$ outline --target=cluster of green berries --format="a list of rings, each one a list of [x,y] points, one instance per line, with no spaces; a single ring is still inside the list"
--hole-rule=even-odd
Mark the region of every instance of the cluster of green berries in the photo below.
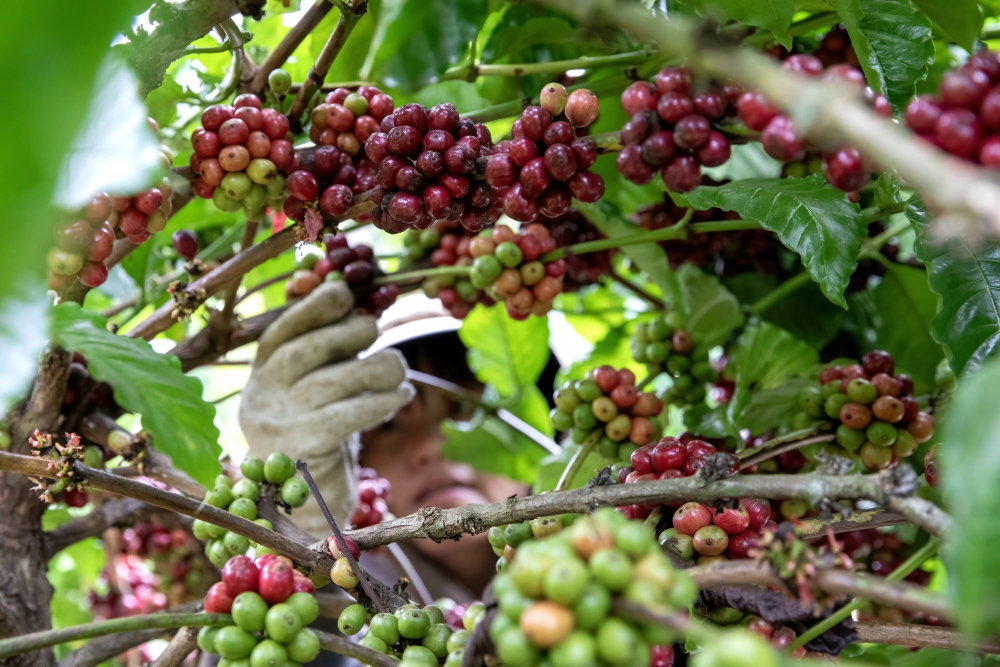
[[[491,623],[490,632],[499,662],[510,667],[605,665],[635,667],[669,665],[673,660],[672,643],[677,639],[672,631],[659,626],[637,622],[618,616],[611,607],[615,596],[664,614],[687,607],[697,596],[697,586],[687,574],[674,568],[658,546],[652,529],[639,521],[630,521],[611,508],[601,508],[592,515],[578,518],[569,529],[556,531],[544,537],[526,539],[517,546],[513,562],[493,580],[493,589],[500,612]]]
[[[268,519],[258,518],[256,502],[265,492],[273,494],[276,502],[291,508],[301,507],[309,497],[309,489],[303,478],[296,476],[294,462],[285,454],[276,452],[269,455],[266,461],[250,455],[241,464],[242,478],[233,483],[225,474],[217,476],[214,488],[205,495],[206,503],[256,523],[269,530],[274,529]],[[243,536],[202,520],[194,520],[193,533],[197,539],[205,541],[205,554],[216,567],[222,567],[231,557],[245,554],[252,547],[259,556],[273,551]]]
[[[667,372],[673,379],[671,386],[657,395],[662,401],[681,406],[701,403],[707,395],[705,384],[715,379],[717,375],[708,358],[708,348],[697,345],[691,333],[686,327],[686,315],[677,311],[669,311],[648,322],[640,323],[634,330],[631,340],[632,355],[637,362],[646,364],[652,373]]]
[[[338,620],[338,628],[344,635],[357,635],[367,624],[368,630],[358,643],[375,651],[400,659],[399,667],[438,667],[442,659],[445,667],[461,667],[465,646],[472,632],[485,615],[485,607],[480,602],[469,606],[462,618],[463,629],[456,631],[446,623],[445,612],[436,604],[419,608],[414,604],[403,605],[392,613],[378,613],[373,615],[361,604],[353,604],[344,609]]]
[[[887,352],[876,350],[865,354],[861,364],[831,365],[820,373],[818,387],[812,386],[802,389],[797,398],[802,411],[793,419],[792,428],[808,428],[820,419],[831,419],[836,429],[837,443],[850,454],[857,457],[868,470],[876,471],[892,467],[902,458],[911,455],[918,445],[934,437],[934,416],[922,411],[913,396],[913,381],[904,374],[894,375],[894,360]]]
[[[293,667],[315,660],[320,652],[319,637],[307,627],[319,617],[319,607],[312,586],[304,576],[295,572],[290,564],[271,555],[264,556],[254,561],[243,555],[231,559],[222,567],[222,581],[214,584],[205,597],[204,608],[207,613],[231,614],[232,624],[220,627],[206,626],[199,633],[196,644],[207,653],[221,656],[219,663],[222,667]],[[296,584],[297,577],[303,584]]]
[[[597,450],[608,460],[628,460],[634,448],[659,440],[666,423],[666,416],[663,412],[663,402],[651,393],[642,393],[635,387],[635,375],[628,369],[617,370],[610,366],[602,366],[588,372],[584,379],[565,383],[554,395],[555,408],[549,414],[556,431],[570,431],[573,442],[581,445],[591,438],[596,439]]]
[[[516,554],[516,549],[523,543],[531,539],[542,539],[561,531],[565,525],[569,525],[578,515],[566,515],[566,522],[559,516],[540,517],[533,520],[492,527],[488,532],[488,539],[494,552],[498,556],[497,567],[498,572],[505,570]]]

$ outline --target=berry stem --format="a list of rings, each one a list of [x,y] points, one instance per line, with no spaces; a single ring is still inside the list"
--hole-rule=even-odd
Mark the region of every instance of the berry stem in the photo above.
[[[0,660],[22,653],[79,640],[103,636],[116,633],[150,629],[172,629],[187,626],[221,626],[233,624],[232,617],[227,614],[193,613],[155,613],[93,622],[52,630],[42,631],[8,638],[0,640]]]
[[[591,433],[574,454],[564,469],[554,490],[561,491],[566,490],[585,460],[600,439],[602,434],[602,430],[598,429]]]
[[[826,632],[848,618],[865,604],[865,598],[857,597],[836,612],[797,637],[787,650],[792,651]],[[910,556],[907,560],[885,577],[886,581],[893,582],[900,582],[914,570],[937,553],[939,544],[937,538],[931,537],[924,545]]]
[[[380,613],[384,613],[386,609],[385,604],[372,588],[367,576],[362,570],[350,551],[339,528],[319,490],[305,462],[300,459],[296,461],[296,469],[300,471],[320,509],[328,523],[335,537],[338,546],[341,552],[347,559],[355,575],[358,579],[365,593]]]
[[[538,74],[557,74],[574,69],[593,69],[621,65],[629,65],[643,63],[651,56],[650,52],[643,50],[605,56],[587,57],[557,61],[533,63],[509,64],[477,64],[471,61],[469,64],[451,67],[443,75],[442,80],[473,80],[481,76],[507,76],[514,77]]]
[[[751,305],[746,309],[752,314],[760,314],[765,312],[777,303],[787,296],[801,288],[811,281],[811,277],[807,271],[803,271],[784,282],[775,289]]]
[[[808,437],[817,433],[818,429],[814,427],[793,431],[766,441],[758,446],[751,448],[746,448],[737,454],[738,458],[745,460],[764,452],[768,451],[784,443]]]
[[[378,277],[373,280],[373,284],[378,285],[419,281],[427,278],[447,276],[462,277],[467,277],[471,271],[471,267],[467,266],[454,266],[450,265],[397,273]]]
[[[872,253],[877,253],[891,238],[900,234],[911,228],[908,220],[899,223],[887,229],[881,233],[867,241],[864,245],[863,252]]]
[[[650,304],[657,310],[663,310],[666,306],[662,300],[654,296],[649,294],[639,286],[636,285],[626,278],[623,277],[614,272],[607,275],[610,280],[621,285],[633,293],[637,296]]]

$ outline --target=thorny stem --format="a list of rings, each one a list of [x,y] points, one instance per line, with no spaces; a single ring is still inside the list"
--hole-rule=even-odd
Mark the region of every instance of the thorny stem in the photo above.
[[[644,50],[605,56],[584,57],[559,61],[513,64],[480,64],[472,63],[452,67],[445,71],[442,80],[467,80],[472,81],[481,76],[508,76],[513,77],[537,74],[556,74],[575,69],[594,69],[605,67],[643,63],[650,58],[651,53]]]
[[[89,623],[52,630],[42,631],[8,638],[0,640],[0,659],[5,659],[23,652],[36,650],[60,644],[117,633],[148,629],[171,629],[186,626],[220,626],[232,624],[232,617],[227,614],[189,613],[157,613],[138,616],[119,618]]]
[[[789,645],[788,650],[792,651],[824,633],[837,625],[850,616],[865,604],[865,598],[858,597],[819,623],[813,626],[797,637],[795,641]],[[939,546],[938,540],[932,537],[903,563],[886,577],[886,581],[897,582],[901,581],[924,562],[936,554]]]
[[[339,528],[319,490],[304,461],[296,460],[296,467],[301,473],[330,527],[336,540],[341,553],[346,557],[355,575],[358,579],[364,591],[380,613],[384,613],[386,609],[385,605],[379,596],[375,594],[367,578],[350,551]]]

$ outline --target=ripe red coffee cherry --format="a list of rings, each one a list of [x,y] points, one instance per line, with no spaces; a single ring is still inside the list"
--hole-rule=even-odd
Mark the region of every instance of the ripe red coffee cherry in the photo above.
[[[604,365],[597,368],[594,372],[594,381],[604,394],[608,394],[621,383],[617,372],[611,365]]]
[[[319,200],[319,208],[325,213],[335,217],[344,215],[350,209],[353,202],[353,194],[350,188],[342,184],[334,184],[325,189]]]
[[[231,611],[234,597],[227,588],[225,582],[217,582],[211,586],[206,595],[203,603],[205,612],[210,613],[228,614]]]
[[[113,230],[109,227],[103,227],[95,230],[89,247],[86,252],[86,259],[93,262],[102,262],[108,258],[112,252],[115,239]]]
[[[827,155],[824,161],[824,167],[827,178],[832,185],[846,192],[856,192],[870,180],[870,173],[859,151],[852,147],[845,147]]]
[[[199,157],[206,158],[212,158],[218,155],[222,145],[218,135],[214,132],[208,131],[203,131],[192,134],[192,144],[194,151]]]
[[[678,120],[673,129],[674,142],[679,148],[690,150],[696,149],[707,141],[711,126],[706,118],[697,114],[690,114]]]
[[[252,159],[267,158],[271,149],[271,140],[261,131],[253,131],[248,136],[245,145]]]
[[[423,137],[423,146],[424,150],[430,150],[442,153],[455,144],[455,140],[451,134],[442,130],[433,130]]]
[[[557,184],[553,184],[539,199],[540,213],[549,218],[556,218],[566,214],[572,206],[572,198],[567,189],[561,185]],[[546,265],[546,272],[548,273],[549,267],[555,263],[550,263]],[[557,260],[563,262],[563,271],[565,271],[565,264],[564,260]]]
[[[551,183],[551,178],[546,169],[545,159],[539,157],[529,161],[522,169],[519,176],[519,181],[525,195],[532,197],[538,197],[548,188]]]
[[[424,177],[417,168],[411,165],[405,165],[397,171],[396,178],[396,187],[400,190],[415,192],[422,190],[426,182]]]
[[[316,178],[311,174],[303,170],[298,170],[289,175],[286,182],[286,187],[290,195],[301,201],[306,202],[315,200],[319,194],[319,187]]]
[[[515,183],[508,189],[503,201],[503,209],[506,214],[513,219],[522,222],[531,222],[538,218],[540,210],[539,204],[537,199],[529,196],[522,191],[522,187],[520,183]]]
[[[763,94],[751,91],[745,93],[740,97],[737,107],[739,116],[749,129],[760,131],[779,113],[779,109],[772,104]]]
[[[605,185],[602,177],[594,171],[582,170],[577,172],[570,181],[568,181],[567,186],[573,198],[585,203],[594,203],[600,199],[603,195],[605,190]]]
[[[805,154],[804,140],[799,136],[793,123],[788,117],[778,115],[770,121],[761,134],[761,143],[766,153],[774,159],[785,162],[801,160]]]
[[[485,175],[487,183],[494,187],[505,187],[510,185],[516,181],[518,176],[518,168],[509,154],[502,153],[500,154],[495,154],[488,159]]]
[[[713,518],[713,523],[724,530],[729,535],[736,535],[746,530],[749,526],[750,518],[747,510],[741,503],[735,508],[727,508],[721,511],[717,511]]]
[[[396,189],[395,182],[396,176],[399,170],[408,163],[396,156],[390,156],[381,161],[377,174],[378,183],[384,188],[391,191]]]
[[[264,123],[263,130],[268,137],[273,141],[285,138],[290,128],[289,119],[283,114],[277,113],[267,114],[262,112]]]
[[[691,155],[681,155],[675,157],[670,163],[661,170],[661,177],[668,190],[676,192],[686,192],[692,190],[701,184],[701,175],[698,163]]]
[[[629,86],[622,92],[621,99],[622,106],[626,113],[630,116],[638,112],[643,109],[656,109],[658,95],[657,90],[651,83],[643,81],[636,81]]]
[[[672,521],[672,525],[679,533],[692,536],[702,528],[712,525],[712,516],[708,508],[700,503],[694,502],[688,502],[679,507],[674,514]]]
[[[570,146],[576,155],[578,163],[578,169],[581,170],[587,169],[595,163],[597,156],[597,147],[594,142],[586,138],[576,138],[571,142]]]
[[[108,268],[104,265],[103,261],[91,261],[84,264],[77,275],[78,280],[85,286],[91,288],[95,288],[100,286],[106,281],[108,274]]]
[[[417,129],[408,125],[397,125],[388,132],[388,147],[391,152],[396,155],[410,157],[414,157],[420,153],[423,137]]]
[[[565,121],[558,121],[550,124],[546,129],[543,136],[543,141],[547,147],[555,144],[567,144],[571,143],[574,137],[573,127]]]
[[[258,592],[269,605],[275,605],[285,601],[292,593],[294,589],[294,579],[292,567],[283,561],[275,560],[262,567],[259,575]]]
[[[529,106],[523,112],[520,120],[522,129],[527,137],[535,141],[542,141],[545,131],[552,122],[552,116],[548,111],[538,106]]]
[[[578,168],[578,164],[575,153],[568,145],[562,143],[558,143],[549,146],[545,151],[544,160],[545,169],[551,177],[564,182],[569,180],[576,172]]]
[[[949,152],[960,157],[970,158],[977,153],[982,139],[982,124],[975,112],[962,108],[955,108],[944,111],[938,119],[935,129],[935,137],[942,147]]]
[[[712,89],[693,98],[694,110],[698,113],[710,119],[718,119],[725,115],[728,102],[722,93],[716,89]]]
[[[388,135],[382,132],[376,132],[369,137],[365,144],[365,155],[375,163],[379,163],[391,154],[388,144]]]
[[[973,67],[966,66],[956,70],[947,71],[942,78],[940,86],[940,93],[943,104],[947,107],[961,107],[969,109],[976,109],[989,90],[990,84],[990,78],[983,72]]]
[[[424,213],[424,205],[422,197],[417,194],[406,192],[397,192],[392,197],[387,208],[383,202],[383,209],[387,211],[391,216],[400,221],[408,224],[412,224],[418,221]]]
[[[823,64],[821,60],[815,56],[806,54],[794,54],[785,59],[782,64],[784,69],[802,74],[808,76],[815,77],[821,75],[823,71]]]
[[[657,472],[662,473],[668,470],[680,470],[687,459],[687,453],[684,447],[671,438],[665,438],[654,447],[650,456],[653,467]]]
[[[630,464],[637,474],[636,476],[653,473],[655,470],[652,464],[651,457],[653,445],[645,445],[632,452],[630,459]]]
[[[672,92],[687,95],[690,91],[692,80],[690,72],[685,67],[665,67],[655,76],[655,82],[656,90],[661,94],[666,94]]]
[[[260,99],[255,95],[247,93],[248,94],[242,94],[236,97],[232,106],[237,110],[241,108],[252,108],[259,111],[262,107]]]
[[[198,249],[198,239],[195,233],[190,230],[178,230],[172,234],[172,242],[173,246],[180,256],[188,260],[193,260],[197,253]]]
[[[231,595],[237,596],[241,593],[248,591],[256,592],[258,588],[259,570],[251,559],[243,555],[239,555],[231,558],[226,562],[222,570],[222,579]]]
[[[241,144],[245,142],[249,135],[250,130],[245,122],[237,118],[233,118],[224,122],[217,132],[222,145],[227,145]]]
[[[409,103],[398,108],[393,112],[392,116],[395,127],[408,126],[415,128],[421,135],[429,130],[429,124],[427,112],[421,105],[414,103]]]
[[[751,549],[756,548],[759,543],[761,536],[758,531],[752,529],[748,529],[738,534],[730,537],[728,546],[726,552],[727,557],[731,559],[745,559],[750,557],[749,553]]]
[[[996,168],[1000,167],[1000,137],[996,136],[992,136],[985,140],[981,145],[978,156],[979,163],[987,167]]]
[[[445,170],[453,174],[464,174],[474,172],[476,167],[476,152],[464,145],[456,144],[443,153]]]
[[[616,158],[616,166],[619,172],[631,182],[641,185],[649,183],[656,174],[656,169],[644,160],[642,146],[636,142],[625,146],[618,154]],[[671,134],[671,150],[673,147]]]
[[[939,103],[929,96],[921,95],[913,98],[908,104],[904,114],[904,118],[908,126],[915,132],[923,134],[931,134],[935,132],[937,121],[943,111]]]
[[[887,352],[880,350],[872,350],[865,354],[862,359],[862,368],[865,374],[872,377],[880,373],[892,376],[895,370],[893,357]]]
[[[668,130],[662,130],[654,133],[641,143],[641,155],[644,162],[652,167],[657,168],[667,164],[672,160],[675,154],[675,142],[674,133]]]
[[[740,499],[741,505],[747,510],[749,517],[749,521],[748,528],[756,531],[760,531],[762,527],[770,517],[771,510],[768,501],[760,499]]]
[[[657,115],[665,122],[672,125],[684,117],[695,112],[693,101],[688,96],[678,93],[671,92],[663,95],[657,100],[656,109]]]
[[[538,146],[532,140],[526,137],[515,139],[511,142],[508,153],[512,161],[519,166],[523,166],[529,161],[539,156]]]
[[[611,400],[621,409],[631,408],[638,399],[639,392],[633,385],[621,385],[614,388],[610,393]]]
[[[149,188],[136,195],[132,200],[132,207],[146,215],[150,215],[160,208],[163,199],[162,194],[158,188]]]
[[[441,130],[448,133],[453,132],[458,126],[460,118],[459,114],[455,106],[450,103],[441,103],[432,107],[428,113],[428,128],[431,130]]]
[[[421,153],[416,160],[416,167],[425,177],[432,178],[442,174],[445,166],[442,154],[435,151],[428,150]]]
[[[227,105],[212,105],[203,112],[201,118],[201,126],[211,132],[216,132],[224,122],[234,117],[235,113],[234,108]]]
[[[709,134],[708,140],[694,152],[698,162],[707,167],[713,167],[720,166],[728,161],[731,155],[731,145],[727,138],[719,132],[713,130]]]
[[[465,197],[469,191],[469,181],[466,176],[449,174],[445,173],[437,178],[437,183],[445,187],[453,199],[459,199]]]

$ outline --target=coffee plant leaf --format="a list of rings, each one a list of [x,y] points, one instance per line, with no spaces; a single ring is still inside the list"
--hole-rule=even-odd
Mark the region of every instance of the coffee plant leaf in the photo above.
[[[792,48],[792,37],[787,30],[792,20],[796,3],[792,0],[768,0],[764,2],[755,2],[751,0],[685,0],[685,4],[691,5],[698,13],[721,23],[736,21],[743,24],[765,29],[771,32],[779,43],[787,49]]]
[[[468,363],[479,381],[494,386],[502,400],[517,396],[521,390],[534,385],[549,359],[548,324],[546,318],[532,317],[519,322],[510,318],[503,306],[486,307],[480,304],[465,318],[458,334],[468,351]]]
[[[688,315],[687,327],[693,337],[699,344],[710,345],[721,343],[730,332],[742,326],[746,320],[742,308],[738,300],[716,277],[703,272],[695,267],[685,263],[677,272],[681,285],[685,309]]]
[[[979,36],[984,22],[984,13],[977,0],[913,0],[914,4],[957,43],[968,51],[972,51],[975,42]]]
[[[810,275],[830,301],[846,309],[847,305],[843,294],[850,277],[857,265],[857,257],[863,241],[867,236],[867,226],[856,205],[850,203],[845,193],[830,186],[820,174],[814,174],[805,178],[763,179],[749,179],[718,186],[701,186],[687,193],[671,195],[678,204],[705,210],[712,208],[738,212],[743,219],[755,221],[765,228],[776,233],[783,244],[800,255]]]
[[[53,308],[51,334],[53,341],[69,351],[78,352],[86,357],[89,372],[94,379],[111,385],[116,402],[124,409],[141,414],[143,429],[152,436],[155,448],[172,459],[174,465],[208,488],[214,484],[214,479],[221,471],[219,460],[222,450],[218,443],[220,432],[214,423],[215,407],[202,398],[202,382],[196,378],[182,373],[180,361],[175,357],[155,352],[147,341],[111,333],[107,328],[107,320],[98,314],[86,311],[69,301]]]
[[[959,238],[945,244],[929,237],[930,218],[921,200],[915,198],[908,201],[906,213],[917,232],[916,255],[926,265],[930,289],[940,297],[938,311],[930,326],[930,334],[948,350],[951,366],[957,374],[976,369],[989,357],[993,356],[1000,345],[1000,242],[985,241],[976,247]]]
[[[836,0],[833,4],[846,28],[869,85],[887,98],[898,113],[915,93],[915,84],[927,76],[935,51],[930,19],[908,0]],[[953,5],[948,11],[957,11]]]

